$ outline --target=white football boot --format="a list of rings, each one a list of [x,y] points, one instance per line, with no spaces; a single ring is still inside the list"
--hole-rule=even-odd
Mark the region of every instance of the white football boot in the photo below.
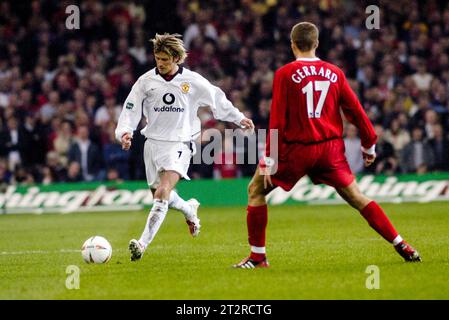
[[[186,223],[188,224],[190,233],[193,237],[197,237],[200,232],[200,228],[201,226],[200,224],[200,220],[197,215],[198,207],[199,209],[200,204],[196,199],[192,198],[187,201],[192,207],[192,214],[188,217],[186,217]]]
[[[136,261],[141,259],[144,253],[145,249],[143,245],[137,240],[136,239],[132,239],[129,243],[129,248],[131,255],[131,261]]]

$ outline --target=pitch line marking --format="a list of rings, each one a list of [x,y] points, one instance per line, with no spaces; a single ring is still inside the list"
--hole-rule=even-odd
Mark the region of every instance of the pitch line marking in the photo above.
[[[51,251],[41,250],[33,250],[17,251],[13,251],[7,252],[9,251],[0,251],[0,256],[13,255],[19,255],[38,254],[48,254],[67,253],[79,253],[81,252],[80,248],[79,250],[75,249],[62,249],[58,250]],[[125,250],[115,249],[114,252],[120,251],[124,251]]]

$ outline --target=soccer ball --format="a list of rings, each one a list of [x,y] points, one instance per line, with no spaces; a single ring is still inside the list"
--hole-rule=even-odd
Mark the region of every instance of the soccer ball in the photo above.
[[[98,236],[93,236],[85,241],[82,247],[81,251],[83,259],[87,263],[97,263],[95,264],[107,263],[110,259],[112,255],[112,248],[110,244],[104,237]]]

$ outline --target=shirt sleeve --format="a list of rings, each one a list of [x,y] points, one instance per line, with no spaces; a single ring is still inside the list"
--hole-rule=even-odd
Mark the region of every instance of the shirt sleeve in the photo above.
[[[377,141],[377,136],[373,126],[357,97],[349,85],[346,78],[341,71],[341,85],[340,104],[345,115],[348,121],[354,125],[359,129],[361,141],[362,146],[366,149],[370,149]]]
[[[241,127],[240,123],[245,117],[227,98],[224,92],[218,87],[213,85],[205,79],[204,80],[205,87],[203,88],[204,92],[201,96],[198,102],[199,107],[209,106],[213,114],[214,118],[223,121],[232,122],[237,125]]]
[[[266,142],[265,155],[269,157],[272,155],[270,150],[277,147],[278,153],[281,157],[283,148],[283,133],[286,125],[287,111],[287,85],[285,77],[284,78],[279,70],[274,74],[272,93],[272,101],[270,110],[269,129]],[[278,130],[277,139],[272,141],[271,136],[274,132],[271,130]]]
[[[119,117],[117,127],[115,131],[116,140],[121,141],[121,137],[126,133],[130,133],[132,135],[134,131],[137,127],[141,119],[142,113],[142,103],[145,97],[144,92],[142,88],[141,80],[139,78],[133,86],[130,92],[123,105],[123,107]]]

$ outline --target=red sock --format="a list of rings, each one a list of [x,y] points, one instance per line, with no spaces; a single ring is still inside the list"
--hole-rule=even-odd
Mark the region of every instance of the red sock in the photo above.
[[[385,239],[390,242],[391,242],[398,236],[397,232],[382,209],[375,201],[372,201],[367,205],[360,211],[362,215],[368,222],[371,227],[376,231]]]
[[[247,219],[248,237],[248,241],[251,246],[261,247],[265,247],[265,239],[267,222],[268,218],[267,205],[259,206],[256,207],[248,205],[247,210]],[[265,254],[251,252],[250,258],[257,261],[263,260],[265,258]]]

